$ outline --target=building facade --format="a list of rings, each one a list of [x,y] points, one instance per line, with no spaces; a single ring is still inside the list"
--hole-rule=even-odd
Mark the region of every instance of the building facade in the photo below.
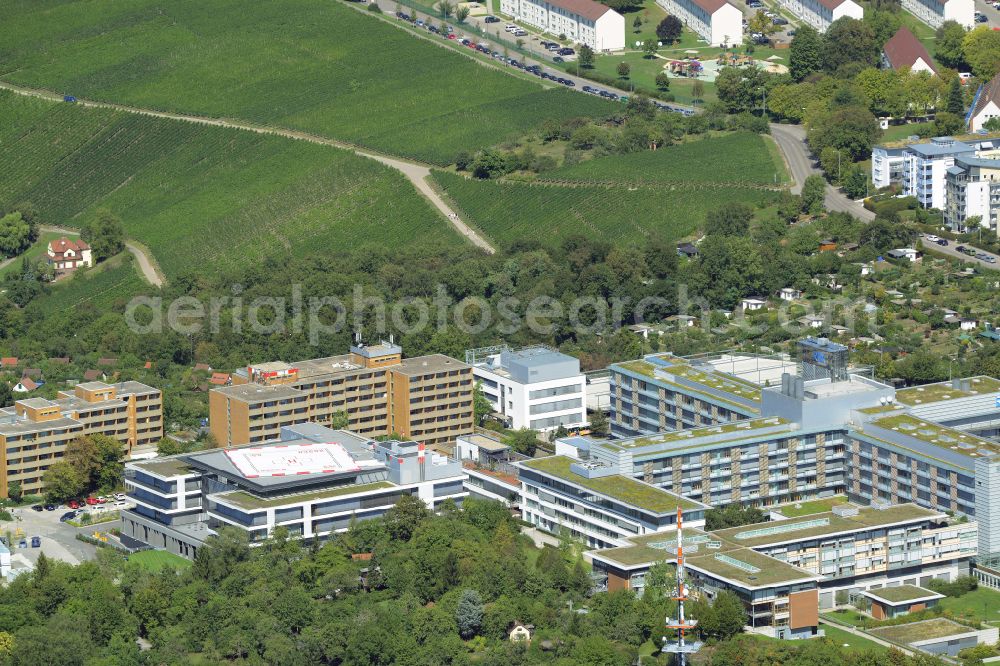
[[[92,252],[90,246],[84,241],[79,239],[74,241],[64,237],[47,243],[47,260],[56,271],[71,271],[81,267],[89,267],[93,265]]]
[[[347,428],[360,435],[371,437],[395,434],[431,445],[450,446],[457,435],[473,432],[473,368],[447,356],[437,355],[403,359],[401,348],[388,342],[373,346],[355,345],[347,355],[304,361],[294,364],[275,362],[252,365],[232,374],[232,385],[213,389],[209,394],[210,430],[221,446],[266,442],[278,438],[283,427],[308,422],[329,425],[346,416]]]
[[[686,26],[714,47],[741,43],[743,33],[742,20],[743,16],[739,9],[723,0],[656,0],[664,10],[680,19]]]
[[[463,487],[464,475],[459,461],[429,451],[423,444],[410,441],[376,441],[345,431],[336,431],[312,423],[283,428],[280,440],[262,445],[219,449],[125,464],[125,480],[134,509],[122,511],[121,533],[126,544],[154,546],[193,559],[208,537],[224,526],[246,531],[251,543],[259,543],[281,526],[297,539],[320,540],[348,528],[351,522],[383,516],[404,494],[419,498],[430,509],[437,509],[446,499],[460,503],[467,494]]]
[[[825,32],[834,21],[846,17],[861,20],[863,16],[863,8],[852,0],[781,0],[780,4],[787,9],[795,16],[811,26],[821,33]]]
[[[934,29],[940,27],[945,21],[954,20],[968,30],[975,27],[974,17],[975,11],[974,0],[903,0],[902,4],[903,8]]]
[[[20,482],[22,494],[40,494],[44,489],[43,476],[50,465],[61,460],[69,443],[78,437],[97,434],[105,435],[121,441],[127,454],[135,446],[154,444],[163,438],[163,418],[162,395],[159,390],[141,383],[129,381],[116,384],[90,382],[78,384],[70,391],[61,391],[57,399],[32,398],[18,401],[10,408],[0,409],[0,441],[4,454],[0,462],[0,493],[7,498],[10,482]]]
[[[1000,214],[1000,159],[962,158],[955,159],[955,164],[946,170],[945,182],[946,192],[946,206],[944,212],[944,221],[949,228],[959,232],[965,232],[967,219],[974,216],[979,218],[979,226],[983,229],[998,233],[998,214]]]
[[[597,51],[617,51],[625,48],[625,28],[624,17],[607,6],[591,0],[501,0],[500,12],[553,35],[564,35],[569,39],[579,44],[584,44]]]
[[[580,371],[578,359],[545,347],[531,347],[514,351],[504,346],[466,351],[466,363],[472,366],[474,376],[481,385],[483,395],[490,401],[496,415],[504,419],[512,429],[527,428],[541,432],[554,430],[561,426],[569,428],[587,424],[586,401],[586,378]]]
[[[887,41],[883,48],[882,55],[882,67],[897,70],[907,70],[913,74],[924,72],[931,74],[937,74],[937,70],[931,57],[926,48],[906,26],[901,26],[894,36]]]

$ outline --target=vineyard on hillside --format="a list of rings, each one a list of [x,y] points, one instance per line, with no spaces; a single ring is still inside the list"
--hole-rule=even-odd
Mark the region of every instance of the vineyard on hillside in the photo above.
[[[196,268],[201,274],[217,273],[271,256],[301,255],[349,245],[389,245],[395,243],[460,243],[458,236],[398,172],[343,150],[283,138],[119,112],[52,103],[0,92],[0,117],[16,121],[0,123],[0,211],[27,200],[35,206],[43,223],[80,227],[100,208],[107,208],[122,219],[127,234],[148,246],[168,278]]]
[[[600,157],[545,173],[543,179],[595,182],[647,183],[725,183],[729,185],[783,185],[787,180],[787,173],[780,155],[770,138],[746,132],[737,132],[717,137],[709,137],[659,149],[655,151]]]
[[[466,219],[500,244],[505,245],[521,239],[536,239],[545,245],[556,245],[568,236],[579,234],[623,244],[641,243],[647,238],[657,236],[667,241],[679,239],[691,233],[702,224],[707,210],[729,202],[743,202],[754,205],[772,200],[776,193],[761,189],[705,186],[679,188],[659,186],[641,187],[567,186],[472,180],[446,172],[435,172],[433,177],[465,214]]]
[[[602,115],[614,108],[609,102],[566,90],[545,90],[539,84],[484,67],[463,56],[332,0],[273,0],[269,2],[182,0],[95,0],[84,3],[67,0],[9,0],[0,23],[0,78],[14,83],[50,89],[58,92],[141,107],[239,119],[301,130],[361,144],[390,153],[447,165],[459,151],[479,149],[518,135],[548,119]]]

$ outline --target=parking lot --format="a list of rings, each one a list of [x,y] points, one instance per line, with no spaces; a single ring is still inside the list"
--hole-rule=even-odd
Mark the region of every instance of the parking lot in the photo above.
[[[933,235],[925,234],[922,238],[925,247],[949,256],[958,259],[986,268],[996,270],[1000,269],[1000,259],[995,255],[961,243],[939,238]],[[940,241],[947,243],[943,245]]]
[[[0,524],[3,534],[10,533],[13,543],[11,550],[13,569],[33,567],[40,553],[44,552],[47,557],[73,564],[95,558],[97,547],[77,539],[77,534],[92,535],[96,532],[105,532],[118,525],[118,520],[78,528],[59,520],[70,508],[60,504],[54,511],[36,511],[27,506],[10,510],[15,521]],[[112,507],[107,509],[99,508],[91,511],[94,516],[121,508]],[[32,539],[36,536],[41,538],[39,547],[31,547]],[[24,542],[27,547],[20,547],[19,542]]]

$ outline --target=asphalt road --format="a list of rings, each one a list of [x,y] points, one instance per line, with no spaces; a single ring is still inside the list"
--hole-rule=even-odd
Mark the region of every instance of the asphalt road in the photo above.
[[[799,194],[806,178],[811,175],[820,175],[822,171],[816,166],[805,141],[805,129],[799,126],[780,124],[770,124],[771,133],[784,156],[794,183],[792,193]],[[864,208],[862,204],[851,199],[839,190],[828,184],[826,188],[826,207],[828,211],[847,212],[866,222],[874,220],[875,214]]]
[[[62,506],[53,511],[34,511],[29,506],[11,510],[16,521],[0,525],[0,529],[11,532],[13,537],[19,527],[23,531],[24,537],[29,544],[29,548],[17,548],[18,539],[14,537],[14,546],[11,550],[12,558],[26,560],[32,567],[42,552],[48,557],[72,564],[95,558],[96,546],[75,539],[78,533],[88,535],[96,531],[104,532],[118,525],[116,521],[85,528],[76,528],[58,520],[68,509]],[[41,548],[30,548],[31,536],[41,536]]]
[[[988,21],[985,25],[992,27],[1000,26],[1000,12],[991,5],[983,0],[975,0],[975,10],[980,12],[988,18]],[[980,26],[984,24],[976,24]]]
[[[925,249],[968,263],[980,268],[986,268],[992,270],[1000,270],[1000,257],[991,253],[977,249],[977,251],[989,256],[993,257],[996,263],[992,263],[970,256],[958,251],[957,247],[964,244],[954,241],[949,241],[949,246],[941,246],[932,241],[927,240],[926,235],[923,235],[923,244]],[[965,244],[966,247],[975,247],[969,244]]]

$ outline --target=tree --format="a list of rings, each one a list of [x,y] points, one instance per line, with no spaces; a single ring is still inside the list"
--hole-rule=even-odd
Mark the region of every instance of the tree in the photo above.
[[[962,46],[964,59],[969,66],[973,74],[982,81],[987,81],[1000,71],[1000,32],[994,31],[986,26],[980,25],[966,34],[963,39]]]
[[[598,409],[590,416],[590,429],[592,434],[596,436],[607,436],[609,423],[607,415],[602,410]]]
[[[95,261],[103,261],[123,251],[124,247],[124,230],[121,220],[107,209],[98,209],[96,218],[82,229],[81,238],[90,244]]]
[[[633,24],[634,33],[638,34],[641,30],[642,24],[643,24],[641,16],[637,14],[634,19]]]
[[[437,8],[444,18],[449,18],[454,10],[454,5],[448,0],[442,0],[437,4]]]
[[[578,62],[579,66],[588,69],[593,67],[594,57],[594,50],[589,46],[585,44],[580,47],[578,54]]]
[[[693,100],[698,101],[702,100],[704,95],[704,85],[701,80],[697,79],[692,84],[691,92]]]
[[[706,530],[717,530],[762,522],[766,519],[766,514],[761,510],[755,507],[745,507],[737,503],[733,503],[720,507],[713,507],[705,512]]]
[[[891,10],[873,9],[869,11],[866,11],[863,19],[871,28],[877,44],[882,45],[886,43],[899,29],[901,25],[901,21],[899,9]]]
[[[7,256],[16,256],[25,250],[30,244],[30,226],[23,218],[20,212],[15,211],[0,218],[0,253]]]
[[[745,609],[741,600],[732,591],[724,590],[718,593],[712,605],[715,617],[716,638],[724,640],[743,632],[747,618]]]
[[[813,153],[819,155],[825,147],[829,146],[843,151],[842,159],[852,162],[868,158],[875,143],[881,139],[882,132],[877,119],[867,108],[855,105],[835,108],[819,115],[810,124],[808,135],[808,143]]]
[[[870,26],[861,21],[848,17],[841,17],[830,25],[823,39],[823,63],[826,71],[833,73],[848,65],[855,64],[862,68],[878,64],[879,45]]]
[[[655,84],[658,89],[662,91],[668,91],[670,87],[670,78],[665,71],[660,71],[655,78]]]
[[[477,590],[465,589],[462,594],[456,609],[456,622],[458,626],[460,637],[468,639],[477,634],[482,624],[484,609],[482,599]]]
[[[961,83],[957,76],[952,79],[949,89],[947,105],[947,111],[952,114],[961,115],[965,114],[965,105],[964,96]]]
[[[458,23],[464,23],[468,17],[471,11],[468,6],[463,4],[458,6],[455,10],[455,16]]]
[[[16,502],[20,501],[22,497],[22,486],[21,482],[17,480],[13,480],[8,483],[8,497]]]
[[[993,132],[1000,131],[1000,116],[993,116],[983,124],[983,128],[988,131]]]
[[[934,130],[935,136],[946,136],[959,133],[965,128],[963,116],[948,112],[940,112],[935,116],[934,125]]]
[[[654,58],[656,54],[658,46],[656,40],[651,39],[647,39],[644,44],[644,57],[648,59]]]
[[[629,63],[622,61],[617,66],[617,74],[620,79],[628,79],[630,75],[631,67]]]
[[[86,488],[86,480],[82,472],[66,461],[61,461],[52,464],[46,471],[43,477],[47,499],[52,502],[59,503],[82,495]]]
[[[719,99],[729,113],[741,113],[753,110],[762,101],[762,92],[766,83],[765,74],[757,68],[745,69],[727,66],[720,69],[716,81],[716,86]]]
[[[393,539],[401,541],[409,541],[418,526],[431,514],[421,499],[411,495],[404,495],[385,513],[385,522],[388,532]]]
[[[810,175],[804,182],[801,195],[803,212],[812,215],[817,215],[825,212],[825,203],[826,183],[822,176],[816,175]]]
[[[346,429],[349,425],[349,418],[346,412],[341,410],[342,411],[336,411],[330,415],[330,427],[334,429]]]
[[[504,154],[499,151],[492,149],[487,149],[480,152],[471,165],[472,174],[477,178],[484,179],[494,178],[502,176],[510,171],[510,165]]]
[[[675,15],[668,15],[656,26],[656,34],[659,40],[666,45],[672,44],[680,39],[683,29],[683,24]]]
[[[847,171],[846,175],[843,179],[843,188],[846,194],[853,199],[859,199],[867,195],[868,189],[868,177],[865,171],[857,165],[851,165]]]
[[[705,234],[711,234],[729,236],[742,236],[747,234],[753,215],[753,210],[748,205],[741,203],[730,203],[709,211],[706,215]]]
[[[822,53],[823,47],[821,35],[813,27],[804,25],[798,28],[791,42],[789,54],[789,69],[791,77],[796,81],[801,81],[822,68]]]
[[[513,450],[528,456],[532,456],[539,443],[536,431],[525,428],[510,432],[506,437],[505,441]]]
[[[481,381],[476,381],[474,388],[473,401],[475,421],[477,425],[481,425],[485,417],[493,411],[493,406],[483,393]]]
[[[954,20],[947,20],[937,29],[935,42],[936,50],[936,57],[942,65],[954,69],[963,70],[966,66],[963,48],[963,43],[966,33],[965,28]]]

